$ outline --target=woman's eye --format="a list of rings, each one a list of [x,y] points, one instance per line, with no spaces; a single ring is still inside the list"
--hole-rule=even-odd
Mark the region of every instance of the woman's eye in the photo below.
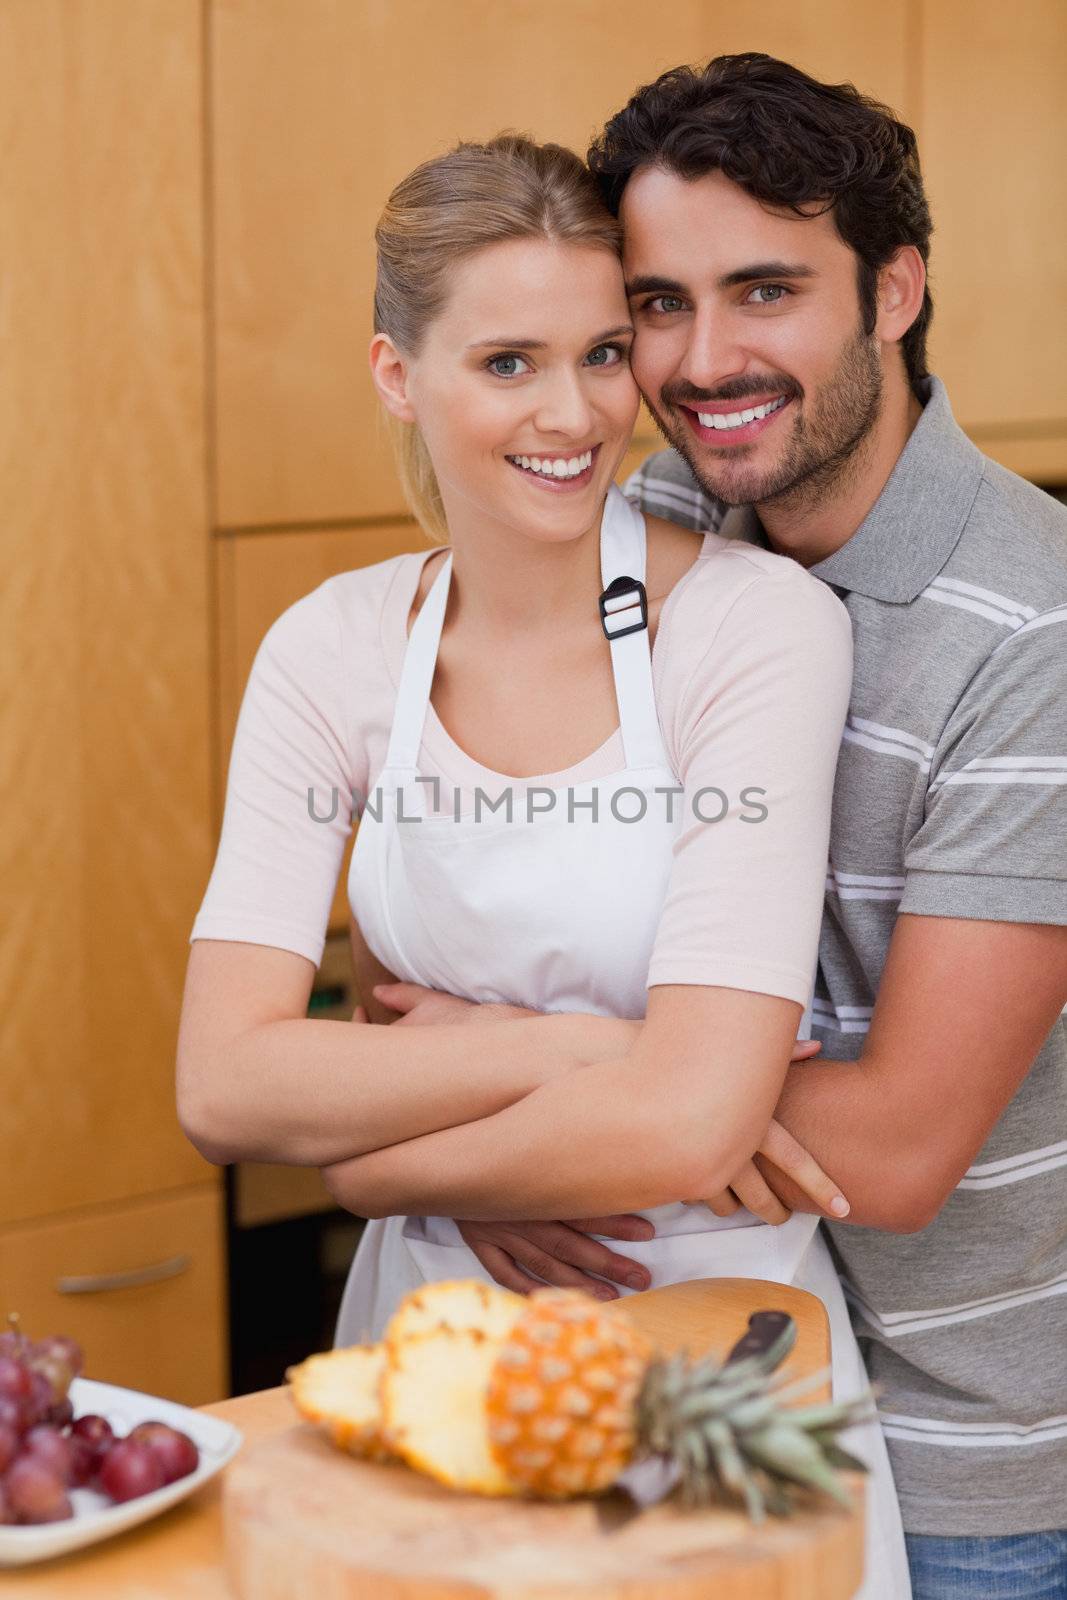
[[[502,377],[509,378],[520,375],[522,370],[528,370],[528,365],[521,356],[514,354],[507,354],[491,358],[487,363],[487,368]]]
[[[621,347],[617,345],[606,344],[595,347],[586,358],[587,364],[602,367],[615,365],[624,359],[625,353]]]
[[[647,309],[666,314],[672,314],[682,310],[683,302],[680,297],[669,295],[661,295],[654,298],[647,303]]]
[[[760,285],[752,290],[748,298],[748,303],[767,304],[779,304],[789,291],[783,285]]]

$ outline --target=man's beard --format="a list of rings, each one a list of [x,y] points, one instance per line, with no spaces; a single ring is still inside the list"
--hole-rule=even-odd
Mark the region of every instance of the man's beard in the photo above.
[[[801,409],[796,412],[792,432],[782,459],[768,470],[745,472],[739,447],[736,464],[727,458],[719,462],[700,450],[687,424],[678,421],[673,410],[664,417],[649,401],[649,407],[663,435],[686,461],[704,492],[728,505],[787,503],[794,509],[819,501],[847,478],[858,463],[857,452],[879,417],[882,399],[882,372],[877,341],[860,329],[846,347],[835,372],[812,403],[807,419]],[[738,385],[725,384],[715,393],[686,390],[666,394],[666,404],[738,401],[774,393],[798,398],[803,392],[793,379],[760,381],[757,389],[748,379],[741,394]]]

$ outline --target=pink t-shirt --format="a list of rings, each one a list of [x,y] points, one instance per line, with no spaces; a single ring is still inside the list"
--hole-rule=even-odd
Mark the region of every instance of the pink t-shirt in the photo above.
[[[651,959],[648,982],[729,986],[807,1002],[814,971],[825,881],[833,777],[851,682],[851,624],[833,592],[791,560],[708,532],[698,558],[663,604],[653,651],[654,688],[666,750],[685,795],[669,885]],[[190,937],[271,945],[296,952],[318,965],[351,822],[352,798],[372,794],[386,754],[411,607],[423,565],[434,550],[426,549],[334,576],[290,607],[271,625],[260,646],[245,690],[232,749],[223,825],[214,868]],[[559,788],[612,774],[625,763],[619,731],[575,767],[534,777],[506,778],[473,761],[451,738],[430,705],[423,734],[419,772],[440,779],[442,795],[512,785],[518,802],[527,784]],[[705,787],[723,791],[731,806],[720,822],[701,822],[697,814],[717,816],[723,802],[692,798]]]

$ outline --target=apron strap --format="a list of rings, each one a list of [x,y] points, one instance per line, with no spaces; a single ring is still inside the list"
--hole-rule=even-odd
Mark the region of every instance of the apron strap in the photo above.
[[[385,767],[415,775],[449,591],[452,560],[450,552],[418,613],[406,646]],[[654,693],[647,623],[639,628],[609,640],[626,767],[636,769],[670,766],[660,728]],[[643,516],[613,484],[606,499],[600,534],[601,572],[605,590],[618,578],[629,577],[643,584],[646,567],[646,530]]]
[[[639,623],[636,597],[617,616],[633,626],[620,637],[612,637],[608,632],[625,759],[628,768],[670,767],[661,732],[655,698],[647,622]],[[644,585],[646,566],[646,526],[641,513],[614,484],[608,491],[601,527],[601,576],[606,590],[619,579],[630,578]]]
[[[449,590],[452,556],[450,552],[422,605],[411,630],[404,655],[385,767],[415,774],[435,669]]]

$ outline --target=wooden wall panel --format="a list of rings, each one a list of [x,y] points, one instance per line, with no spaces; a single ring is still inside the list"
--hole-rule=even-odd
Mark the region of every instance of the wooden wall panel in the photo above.
[[[210,1171],[180,1133],[172,1106],[175,1041],[187,936],[210,865],[210,719],[205,477],[200,8],[195,0],[157,0],[149,7],[108,0],[37,0],[0,6],[0,366],[0,481],[3,485],[5,576],[0,592],[0,873],[5,905],[0,953],[0,1055],[5,1067],[0,1129],[0,1222],[203,1180]]]
[[[218,481],[217,524],[248,527],[378,517],[403,509],[365,365],[371,322],[374,223],[390,188],[410,167],[461,138],[482,138],[510,126],[584,150],[593,131],[639,85],[669,66],[731,50],[767,48],[831,78],[850,76],[898,105],[908,101],[908,0],[892,0],[873,11],[838,0],[805,7],[781,0],[742,10],[721,0],[680,0],[656,13],[638,0],[288,0],[212,0],[210,8]]]

